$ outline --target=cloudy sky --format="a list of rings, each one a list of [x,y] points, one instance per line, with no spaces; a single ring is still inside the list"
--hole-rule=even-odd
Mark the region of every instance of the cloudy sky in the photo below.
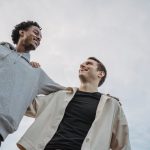
[[[94,56],[100,59],[105,65],[108,71],[108,76],[104,85],[98,90],[101,92],[109,93],[114,96],[119,97],[129,123],[131,145],[133,150],[150,150],[150,91],[149,93],[150,85],[150,66],[150,14],[150,0],[66,0],[15,0],[0,0],[0,17],[1,21],[0,26],[0,41],[6,41],[12,43],[10,35],[14,26],[22,21],[31,20],[37,21],[42,27],[43,38],[40,46],[36,51],[31,53],[31,59],[34,61],[38,61],[49,76],[59,83],[66,86],[79,86],[78,74],[78,70],[80,63],[90,56]],[[1,147],[2,150],[17,150],[16,143],[33,121],[33,119],[24,117],[19,127],[18,131],[8,137]]]

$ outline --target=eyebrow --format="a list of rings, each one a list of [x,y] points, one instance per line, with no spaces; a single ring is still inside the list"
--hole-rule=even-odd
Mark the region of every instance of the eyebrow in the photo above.
[[[92,64],[94,63],[90,61],[86,61],[86,63],[88,63]]]
[[[38,33],[39,35],[39,31],[36,29],[33,30],[33,31]]]

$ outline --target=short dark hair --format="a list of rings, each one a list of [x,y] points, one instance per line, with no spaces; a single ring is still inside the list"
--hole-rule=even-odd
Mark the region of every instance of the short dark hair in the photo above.
[[[26,21],[22,22],[16,25],[12,31],[11,38],[12,36],[12,40],[14,44],[17,44],[20,36],[19,34],[19,30],[27,30],[29,27],[34,26],[38,27],[40,30],[42,29],[37,22],[31,21],[27,21],[25,22]]]
[[[98,85],[98,87],[102,85],[103,84],[105,80],[107,75],[107,71],[105,67],[102,62],[97,59],[98,58],[92,57],[87,58],[95,61],[98,63],[97,68],[98,71],[104,71],[105,74],[100,81]]]

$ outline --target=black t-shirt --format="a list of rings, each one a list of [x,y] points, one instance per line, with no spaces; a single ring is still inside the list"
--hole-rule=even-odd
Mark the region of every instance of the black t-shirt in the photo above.
[[[64,117],[63,118],[55,134],[49,143],[46,145],[45,150],[49,150],[50,148],[54,148],[66,150],[80,150],[83,142],[93,122],[94,121],[97,107],[100,100],[101,94],[98,92],[91,93],[87,92],[77,91],[73,98],[69,103],[65,111]]]

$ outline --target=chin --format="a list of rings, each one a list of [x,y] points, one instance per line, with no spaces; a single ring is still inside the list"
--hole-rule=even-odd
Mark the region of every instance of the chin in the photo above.
[[[34,47],[30,50],[36,50],[37,47]]]
[[[79,78],[82,79],[86,77],[82,74],[79,74]]]
[[[30,45],[30,50],[36,50],[37,46],[33,45]]]
[[[79,76],[80,82],[85,83],[87,81],[85,77],[86,76],[80,75]]]

